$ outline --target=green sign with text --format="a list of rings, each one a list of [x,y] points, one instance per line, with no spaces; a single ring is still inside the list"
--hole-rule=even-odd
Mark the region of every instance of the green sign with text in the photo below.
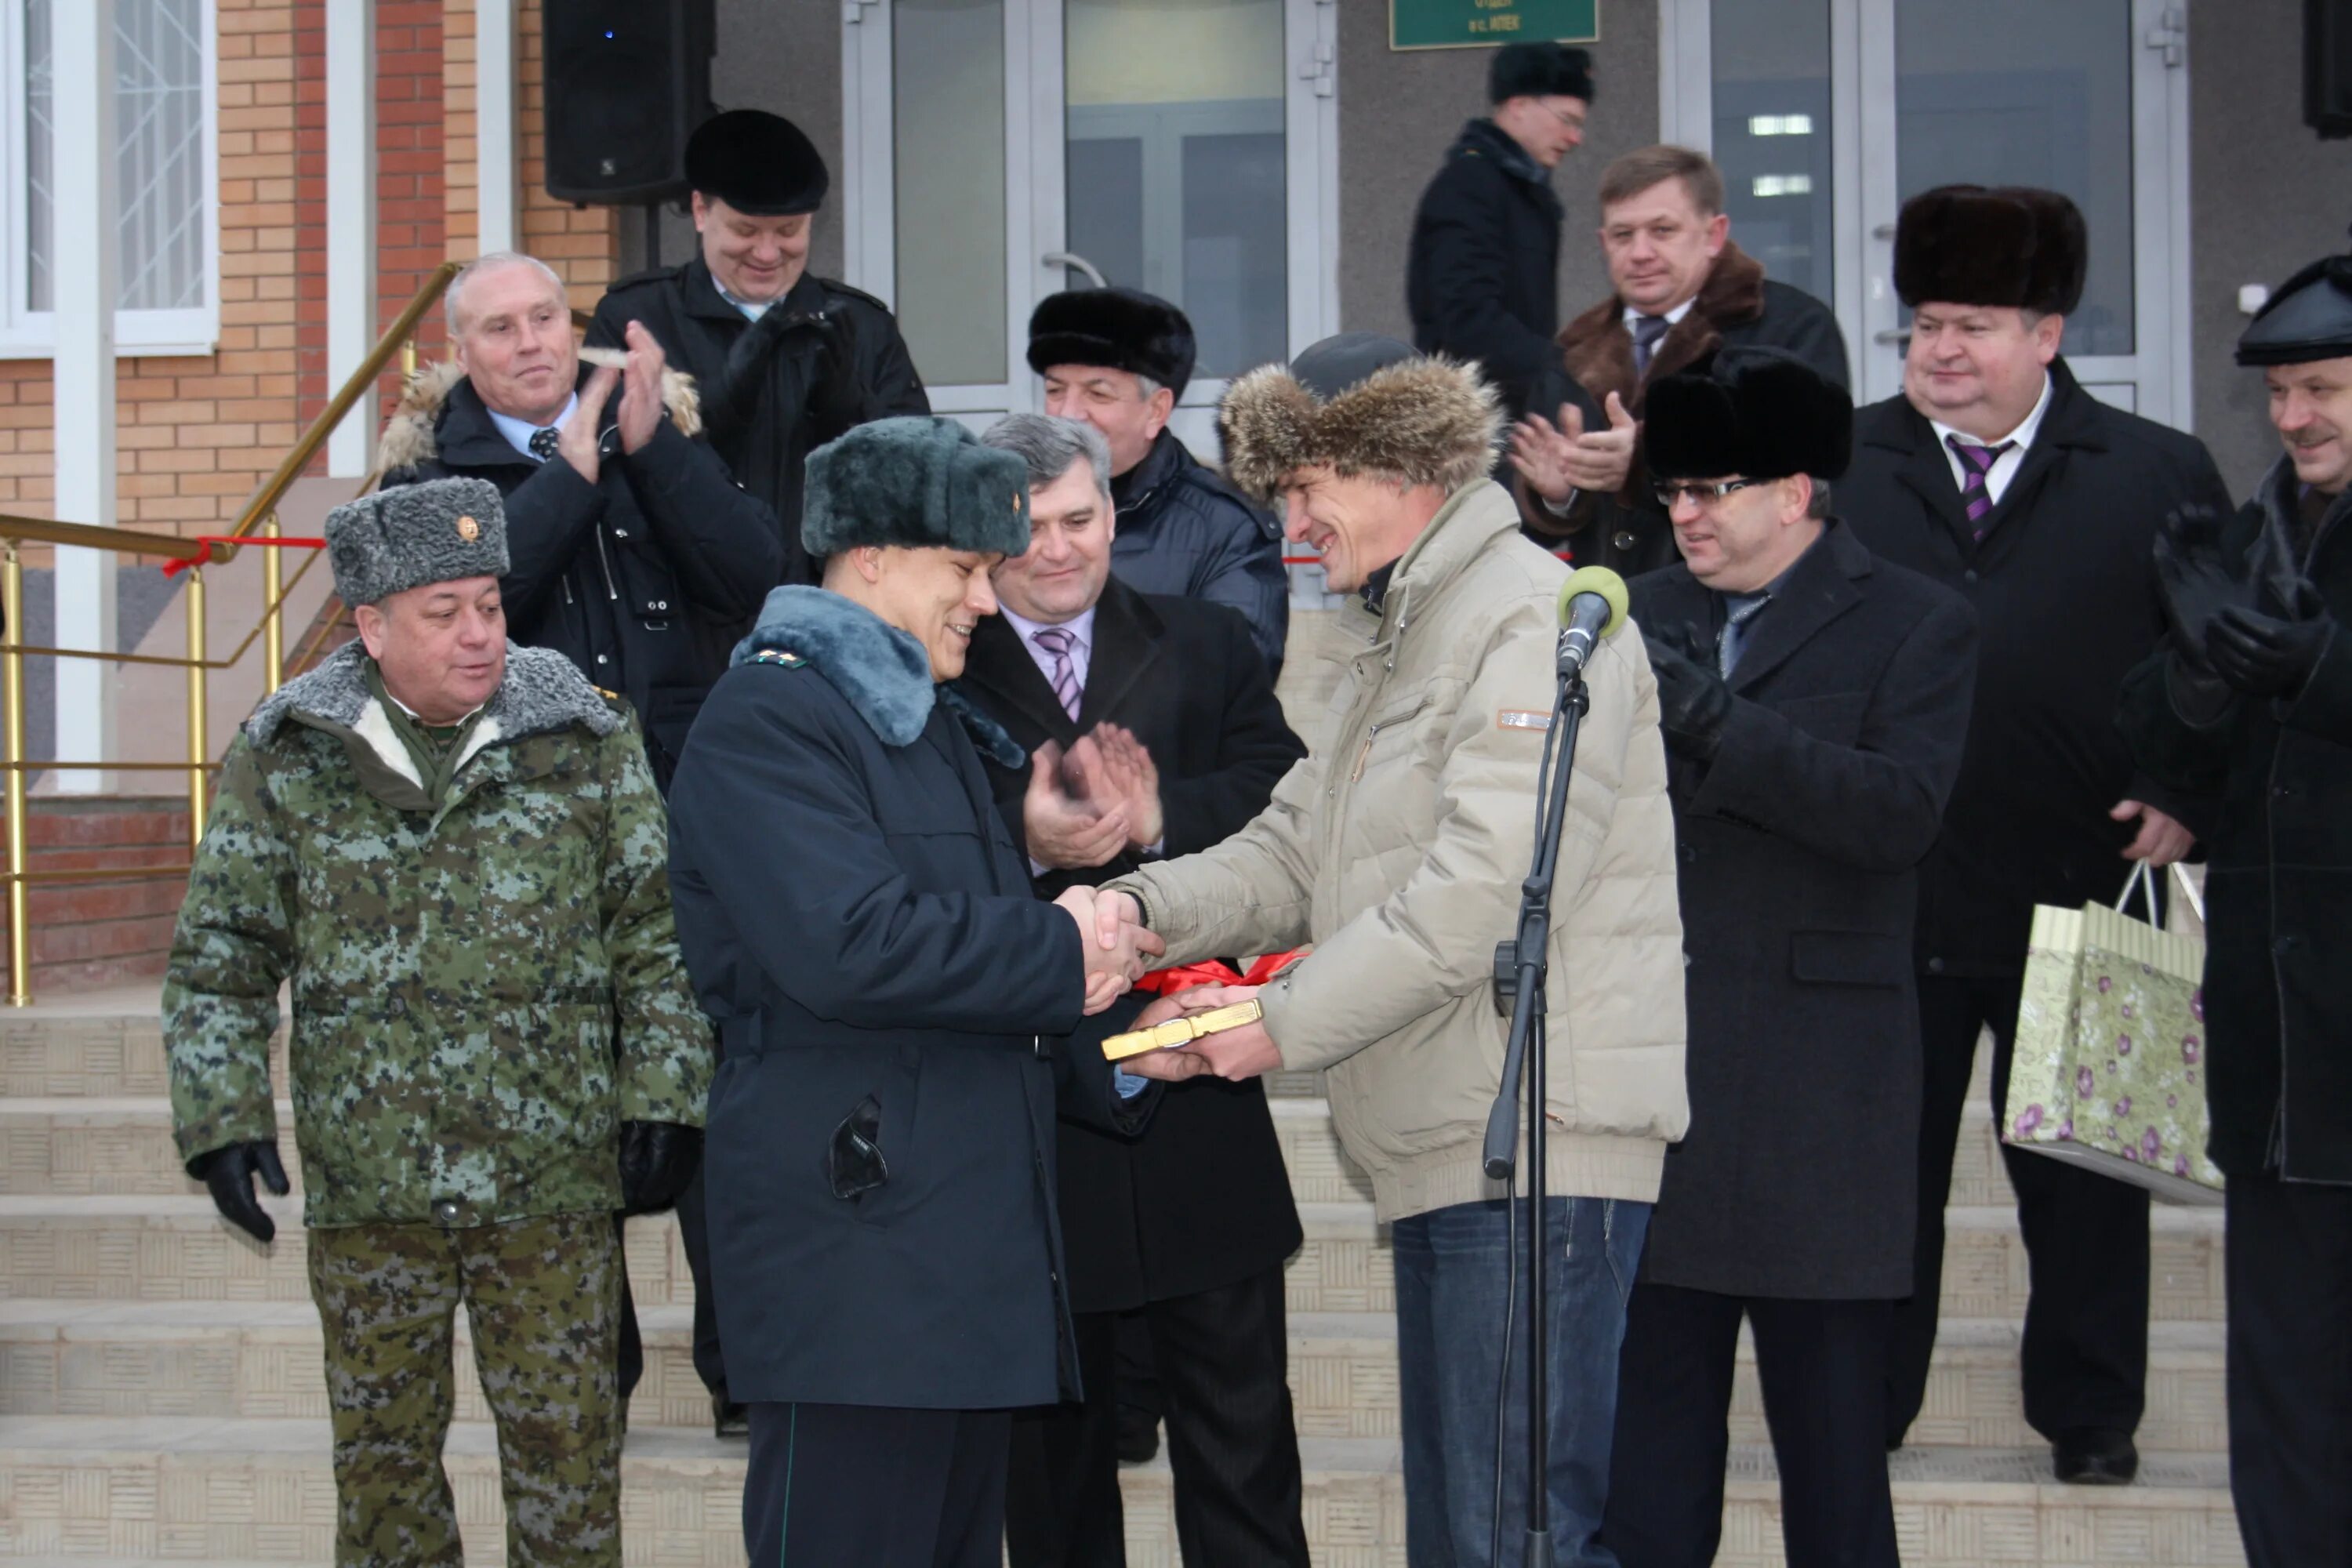
[[[1518,41],[1551,40],[1591,43],[1599,38],[1599,0],[1390,0],[1390,45],[1392,49],[1490,47]]]

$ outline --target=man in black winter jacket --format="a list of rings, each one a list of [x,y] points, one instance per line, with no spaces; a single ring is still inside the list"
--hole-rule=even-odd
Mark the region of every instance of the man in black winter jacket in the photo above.
[[[1563,208],[1549,182],[1551,170],[1580,143],[1593,90],[1589,53],[1549,42],[1508,45],[1496,54],[1489,69],[1490,116],[1469,121],[1423,194],[1416,214],[1408,258],[1407,296],[1415,348],[1478,363],[1514,421],[1532,408],[1550,409],[1565,393],[1553,339],[1559,326],[1557,276]]]
[[[779,571],[778,523],[766,505],[737,486],[708,443],[698,440],[698,405],[688,379],[667,371],[662,348],[639,326],[623,353],[597,353],[583,365],[561,280],[543,263],[513,252],[477,259],[453,280],[446,303],[457,359],[418,373],[386,430],[380,454],[387,486],[451,476],[485,478],[505,494],[512,568],[500,581],[512,640],[564,652],[594,684],[620,691],[638,710],[656,780],[665,791],[696,712]]]
[[[1138,289],[1109,288],[1060,292],[1040,302],[1030,321],[1028,361],[1045,381],[1045,412],[1093,425],[1110,445],[1117,530],[1110,565],[1120,581],[1139,593],[1204,599],[1234,608],[1244,616],[1271,675],[1279,675],[1287,631],[1288,589],[1278,525],[1214,471],[1196,460],[1166,425],[1193,373],[1196,347],[1191,321],[1176,305]]]

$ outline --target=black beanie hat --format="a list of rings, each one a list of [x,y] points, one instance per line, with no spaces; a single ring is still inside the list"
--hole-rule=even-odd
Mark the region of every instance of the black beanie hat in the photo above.
[[[777,216],[814,212],[821,205],[829,188],[829,172],[812,141],[791,121],[765,111],[746,109],[720,112],[702,123],[688,139],[683,157],[688,187],[751,216]]]
[[[1591,53],[1584,49],[1549,42],[1523,42],[1507,45],[1498,50],[1490,64],[1488,79],[1489,102],[1498,105],[1514,97],[1568,96],[1591,103],[1594,99]]]
[[[1843,474],[1852,453],[1853,405],[1849,394],[1793,355],[1773,349],[1746,345],[1722,349],[1699,364],[1660,380],[1646,392],[1643,431],[1643,458],[1651,475],[1664,479],[1707,479],[1733,475],[1752,479],[1780,479],[1801,473],[1826,481]]]

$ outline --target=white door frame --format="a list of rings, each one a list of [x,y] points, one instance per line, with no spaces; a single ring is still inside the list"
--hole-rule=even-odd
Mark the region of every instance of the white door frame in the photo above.
[[[2192,428],[2194,368],[2186,331],[2190,301],[2187,0],[2132,0],[2135,353],[2069,358],[2084,384],[2107,393],[2133,387],[2137,412],[2185,430]],[[1899,310],[1891,278],[1896,184],[1894,0],[1830,0],[1833,228],[1837,247],[1833,309],[1856,362],[1858,398],[1882,399],[1900,390]],[[1713,122],[1710,0],[1660,0],[1660,133],[1662,138],[1711,152]]]
[[[1064,287],[1062,266],[1046,267],[1041,258],[1066,250],[1063,8],[1058,0],[1005,0],[1006,294],[1007,370],[1003,384],[929,386],[933,407],[941,414],[980,414],[1036,407],[1040,390],[1024,360],[1027,318],[1036,300]],[[1339,330],[1338,0],[1284,0],[1287,91],[1285,96],[1289,350],[1293,353]],[[842,0],[843,152],[839,209],[844,228],[845,280],[893,304],[896,277],[891,38],[892,0]],[[1226,384],[1223,379],[1199,379],[1188,387],[1175,422],[1188,439],[1208,426]]]

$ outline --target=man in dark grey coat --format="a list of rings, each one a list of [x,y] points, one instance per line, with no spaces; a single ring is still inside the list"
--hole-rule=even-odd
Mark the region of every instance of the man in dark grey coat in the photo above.
[[[1551,185],[1551,170],[1580,145],[1594,89],[1589,52],[1551,43],[1511,43],[1496,53],[1488,68],[1489,115],[1468,121],[1420,199],[1411,237],[1406,289],[1415,348],[1478,363],[1513,417],[1558,403],[1560,389],[1552,339],[1559,323],[1557,276],[1563,208]]]
[[[2343,629],[2352,619],[2352,254],[2324,258],[2288,281],[2239,341],[2239,363],[2263,369],[2271,418],[2286,448],[2235,519],[2185,514],[2168,522],[2157,552],[2174,626],[2168,650],[2135,670],[2126,695],[2123,724],[2145,766],[2180,787],[2221,795],[2207,875],[2209,940],[2203,990],[2213,1160],[2227,1176],[2228,1409],[2233,1501],[2251,1568],[2345,1561],[2352,1547],[2352,1499],[2337,1460],[2352,1447],[2352,1365],[2343,1354],[2352,1284],[2352,1058],[2344,1021],[2352,992],[2352,640]]]
[[[1110,564],[1116,577],[1139,593],[1196,598],[1224,605],[1244,616],[1272,677],[1280,675],[1288,623],[1288,587],[1278,523],[1217,473],[1196,460],[1167,425],[1194,371],[1197,343],[1190,321],[1176,305],[1139,289],[1110,288],[1065,291],[1042,300],[1029,322],[1028,362],[1044,381],[1046,413],[1092,424],[1109,444],[1117,529]]]
[[[1632,603],[1656,670],[1676,826],[1687,975],[1689,1131],[1669,1160],[1626,1322],[1604,1542],[1629,1566],[1700,1568],[1714,1561],[1721,1526],[1727,1425],[1741,1319],[1751,1325],[1779,1471],[1789,1562],[1894,1568],[1898,1561],[1883,1442],[1893,1301],[1909,1292],[1920,1063],[1910,955],[1918,865],[1936,837],[1966,732],[1974,658],[1974,616],[1958,596],[1910,571],[1878,563],[1830,512],[1830,482],[1847,466],[1853,410],[1846,393],[1800,361],[1773,350],[1730,348],[1650,389],[1649,463],[1685,563],[1635,580]]]
[[[1025,467],[949,419],[901,418],[866,424],[812,456],[803,531],[829,587],[777,587],[694,729],[672,794],[672,892],[688,973],[725,1041],[706,1134],[709,1229],[730,1392],[751,1407],[743,1532],[751,1562],[836,1563],[872,1568],[994,1568],[1001,1561],[1009,1410],[1079,1394],[1053,1170],[1057,1111],[1115,1131],[1139,1131],[1156,1096],[1101,1057],[1101,1035],[1129,1011],[1112,1005],[1161,944],[1132,928],[1107,947],[1076,914],[1086,895],[1038,901],[974,750],[1017,754],[1005,731],[940,685],[961,675],[973,627],[995,608],[988,568],[1029,542]],[[1179,1077],[1186,1052],[1144,1057],[1139,1074]],[[1139,1023],[1175,1015],[1173,1001],[1152,1004]]]
[[[1873,553],[1953,587],[1978,611],[1981,637],[1970,730],[1942,836],[1923,871],[1916,942],[1925,1068],[1915,1293],[1899,1310],[1888,1439],[1899,1442],[1924,1401],[1935,1338],[1944,1246],[1944,1203],[1980,1032],[1992,1031],[1992,1105],[2004,1098],[2033,908],[2115,901],[2137,859],[2162,868],[2187,853],[2202,802],[2139,773],[2113,716],[2124,676],[2155,649],[2164,622],[2151,552],[2159,520],[2182,503],[2229,504],[2213,461],[2196,439],[2102,403],[2078,384],[2060,353],[2067,313],[2080,301],[2088,255],[2084,221],[2072,201],[2054,191],[1951,185],[1914,196],[1898,221],[1894,284],[1914,314],[1902,394],[1858,411],[1853,464],[1840,490],[1844,515]],[[2144,1407],[2150,1268],[2145,1190],[2042,1155],[2003,1149],[2032,1276],[2021,1352],[2026,1420],[2051,1440],[2060,1480],[2119,1485],[2137,1472],[2133,1434]]]

